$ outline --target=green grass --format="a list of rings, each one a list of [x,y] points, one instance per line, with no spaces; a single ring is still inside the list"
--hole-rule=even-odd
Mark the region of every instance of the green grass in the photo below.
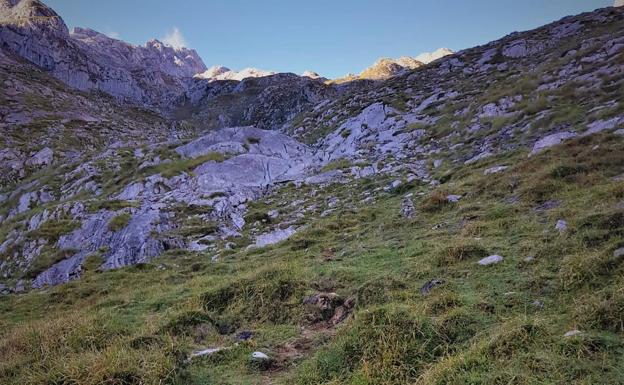
[[[137,207],[141,204],[135,201],[113,200],[102,200],[104,201],[96,200],[88,203],[87,208],[88,211],[93,213],[102,210],[117,211],[121,210],[125,208],[133,208]]]
[[[212,152],[196,158],[174,160],[171,162],[162,163],[156,166],[150,167],[143,171],[144,174],[149,175],[160,173],[164,178],[170,178],[185,172],[190,172],[194,169],[202,164],[210,161],[219,162],[226,160],[226,156],[221,153],[216,152]]]
[[[67,234],[71,232],[80,226],[79,222],[67,219],[60,220],[50,220],[45,222],[37,229],[28,233],[28,237],[32,239],[43,239],[47,240],[49,244],[53,244],[57,242],[60,236]]]
[[[348,159],[344,158],[340,158],[340,159],[335,160],[328,163],[321,169],[321,172],[327,172],[336,170],[340,170],[348,168],[352,166],[352,162]]]
[[[0,298],[0,383],[158,384],[406,384],[619,384],[624,381],[623,344],[624,261],[613,256],[613,250],[623,246],[622,184],[611,179],[624,172],[624,143],[615,135],[598,135],[572,140],[528,159],[526,151],[518,151],[471,164],[438,171],[448,176],[436,191],[425,185],[413,186],[417,216],[409,222],[400,216],[401,196],[379,191],[374,203],[360,203],[364,193],[386,185],[389,180],[382,178],[320,188],[285,186],[268,202],[255,202],[250,212],[259,217],[280,202],[304,199],[304,205],[322,204],[330,195],[349,203],[325,218],[316,218],[289,240],[271,247],[252,250],[240,248],[222,252],[217,264],[201,253],[169,254],[151,263],[110,271],[87,268],[80,279],[57,287]],[[303,298],[319,292],[335,292],[339,297],[356,302],[347,319],[335,327],[311,322]],[[249,353],[260,349],[276,360],[268,372],[249,363]],[[187,355],[195,349],[217,346],[231,347],[215,355],[186,362]],[[490,266],[477,266],[478,258],[493,254],[504,256],[503,262]],[[419,293],[421,286],[433,278],[445,281],[424,297]],[[498,175],[483,175],[484,169],[503,162],[511,167]],[[560,206],[544,212],[534,209],[546,200],[559,200]],[[570,229],[562,236],[553,227],[559,218],[567,219]],[[238,342],[235,335],[244,329],[255,332],[251,341]],[[443,203],[448,192],[464,196],[457,204]],[[575,328],[584,331],[580,336],[567,338],[562,335]],[[286,216],[291,207],[279,206],[280,216]]]
[[[133,216],[129,213],[122,213],[115,216],[109,221],[108,225],[108,229],[111,231],[115,232],[120,230],[126,227],[130,221],[132,217]]]

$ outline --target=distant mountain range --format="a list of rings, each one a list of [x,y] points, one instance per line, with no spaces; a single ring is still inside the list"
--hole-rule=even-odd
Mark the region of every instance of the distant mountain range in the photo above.
[[[194,49],[175,48],[157,40],[148,41],[144,46],[136,46],[110,37],[88,28],[75,28],[71,33],[62,18],[53,10],[38,0],[0,0],[0,42],[10,51],[28,60],[50,72],[61,81],[79,90],[98,90],[103,91],[119,99],[143,105],[162,107],[167,106],[182,93],[188,90],[193,78],[212,80],[240,80],[274,75],[278,72],[251,68],[235,71],[223,66],[207,67]],[[413,69],[453,52],[444,48],[431,53],[424,53],[413,58],[381,59],[357,76],[351,76],[340,80],[366,79],[379,80],[394,76],[406,70]],[[314,79],[326,80],[316,73],[307,70],[302,76]]]

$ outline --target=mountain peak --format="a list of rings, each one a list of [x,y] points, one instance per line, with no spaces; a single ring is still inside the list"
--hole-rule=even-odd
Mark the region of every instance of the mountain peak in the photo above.
[[[274,75],[278,72],[261,70],[256,68],[249,67],[239,71],[235,71],[223,66],[214,66],[203,72],[195,75],[195,78],[206,79],[210,81],[223,80],[235,80],[240,81],[247,78],[254,78]]]
[[[418,68],[425,64],[410,57],[402,57],[397,59],[387,58],[381,58],[376,61],[373,66],[366,68],[359,76],[361,79],[378,80],[386,79],[400,74],[407,70]]]
[[[68,35],[69,31],[66,25],[60,16],[53,10],[40,1],[36,0],[0,0],[0,25],[12,25],[18,27],[26,27],[38,29],[45,29],[63,35]]]
[[[322,78],[318,73],[313,71],[307,70],[302,73],[303,78],[304,77],[308,77],[314,79],[318,79]]]
[[[447,48],[440,48],[433,52],[426,52],[422,53],[415,57],[415,59],[425,64],[428,64],[445,56],[454,54],[454,51]]]

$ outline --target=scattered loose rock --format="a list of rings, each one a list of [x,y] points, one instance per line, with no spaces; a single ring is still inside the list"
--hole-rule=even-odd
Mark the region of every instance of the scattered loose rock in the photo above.
[[[403,198],[401,205],[401,214],[404,218],[411,219],[415,217],[416,211],[415,207],[411,198],[412,197],[407,197],[407,196]]]
[[[561,233],[564,233],[567,229],[567,223],[565,220],[559,219],[561,220],[558,220],[555,226],[555,229]]]
[[[343,299],[335,293],[320,293],[305,298],[303,302],[306,307],[306,317],[308,321],[313,324],[321,322],[326,322],[330,326],[334,326],[344,321],[354,307],[355,303],[354,299],[352,298]]]
[[[554,200],[550,200],[544,202],[535,208],[534,210],[538,212],[543,211],[545,211],[553,209],[559,207],[561,203],[558,201]]]
[[[483,266],[487,265],[496,264],[502,261],[503,259],[503,257],[498,255],[492,255],[487,257],[486,257],[478,261],[478,264]]]
[[[251,352],[250,360],[251,364],[261,370],[266,370],[270,368],[271,366],[272,361],[270,357],[265,353],[260,351],[256,351],[252,353]]]
[[[274,231],[268,233],[262,234],[256,237],[256,242],[251,247],[259,248],[278,243],[286,239],[295,234],[297,230],[292,226],[285,229],[278,229]]]
[[[251,353],[251,358],[254,360],[260,361],[269,360],[269,356],[266,354],[262,352],[258,351]]]
[[[427,282],[421,287],[420,291],[421,295],[425,296],[429,294],[430,293],[432,289],[445,283],[445,281],[440,279],[432,279]]]
[[[564,337],[572,337],[581,335],[584,333],[581,331],[576,329],[568,331],[564,335]]]
[[[530,152],[529,157],[538,153],[546,149],[554,146],[559,144],[568,139],[572,138],[576,136],[576,134],[571,132],[559,132],[561,133],[552,134],[545,137],[536,142],[533,148],[531,154]]]
[[[254,334],[254,332],[246,330],[242,331],[241,331],[237,334],[236,339],[240,341],[244,341],[248,340],[252,338]]]
[[[189,359],[196,358],[194,357],[208,356],[214,354],[223,350],[227,348],[222,347],[218,347],[216,348],[210,348],[202,350],[193,351],[190,355]]]
[[[484,172],[484,175],[486,175],[498,173],[505,171],[508,167],[509,166],[497,166],[486,169]]]

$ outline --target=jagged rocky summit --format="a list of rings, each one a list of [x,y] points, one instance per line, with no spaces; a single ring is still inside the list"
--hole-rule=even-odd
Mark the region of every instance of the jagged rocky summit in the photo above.
[[[166,105],[173,98],[185,90],[187,78],[206,70],[206,66],[194,50],[185,48],[176,49],[156,40],[150,41],[144,46],[136,46],[114,39],[90,29],[77,28],[70,33],[63,20],[54,11],[38,0],[1,0],[0,5],[0,42],[5,50],[20,56],[51,73],[55,77],[72,87],[81,90],[96,90],[103,91],[120,99],[140,104],[159,106]]]

